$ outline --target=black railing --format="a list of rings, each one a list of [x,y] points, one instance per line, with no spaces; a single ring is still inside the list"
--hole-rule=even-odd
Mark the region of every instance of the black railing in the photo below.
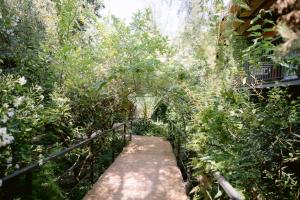
[[[279,66],[273,66],[272,63],[264,62],[265,63],[261,63],[260,67],[251,69],[251,70],[249,74],[250,80],[251,83],[260,82],[270,82],[279,80],[283,79],[284,75],[283,71],[283,67]]]
[[[184,131],[177,127],[173,121],[169,120],[169,127],[170,135],[174,137],[171,139],[173,147],[177,160],[179,167],[183,167],[183,169],[185,172],[187,177],[187,181],[191,181],[191,177],[189,169],[187,167],[183,162],[183,160],[187,160],[188,156],[183,147],[185,147],[182,145],[185,145],[191,142],[188,137],[188,136],[185,131]],[[242,200],[241,196],[223,176],[221,176],[219,172],[213,172],[213,176],[216,180],[217,182],[223,189],[229,198],[233,200]],[[187,193],[189,192],[188,190]]]
[[[269,83],[279,81],[287,81],[292,80],[299,79],[299,69],[295,67],[289,66],[291,67],[284,67],[280,65],[275,65],[274,63],[265,61],[267,62],[260,62],[257,67],[245,67],[245,71],[248,77],[248,83],[252,85],[263,83]]]
[[[130,124],[130,129],[132,129],[132,120],[124,123],[119,124],[111,129],[103,131],[99,131],[92,134],[89,138],[82,140],[82,141],[60,151],[52,154],[42,159],[37,162],[20,169],[9,175],[4,177],[0,177],[0,181],[1,185],[0,190],[0,199],[4,199],[7,200],[16,198],[14,192],[16,191],[15,184],[11,184],[11,182],[16,183],[15,180],[23,176],[25,177],[26,187],[22,192],[25,193],[22,199],[32,199],[32,173],[36,170],[40,168],[47,163],[55,160],[73,151],[74,150],[84,146],[89,146],[90,159],[89,160],[90,181],[92,185],[94,182],[94,168],[95,156],[97,152],[95,150],[95,144],[94,144],[97,139],[104,138],[110,134],[112,135],[111,146],[112,150],[111,161],[115,160],[115,138],[122,135],[122,143],[123,147],[127,144],[126,139],[131,140],[132,136],[132,131],[129,131],[129,136],[127,133],[127,125]],[[117,131],[122,132],[121,134],[116,134]],[[85,176],[81,179],[83,179],[87,176]]]

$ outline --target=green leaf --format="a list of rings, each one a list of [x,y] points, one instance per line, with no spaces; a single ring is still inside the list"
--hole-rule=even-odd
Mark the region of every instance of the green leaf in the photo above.
[[[253,19],[252,19],[250,23],[251,25],[258,21],[260,18],[261,20],[261,15],[260,14],[258,15]]]
[[[254,31],[261,30],[262,26],[261,28],[261,25],[256,25],[254,26],[253,26],[247,30],[249,32]]]
[[[223,193],[222,192],[222,191],[218,189],[218,191],[216,195],[215,194],[214,199],[217,199],[221,197]]]
[[[249,37],[255,37],[256,38],[261,36],[263,35],[259,32],[254,32],[250,34]]]
[[[272,28],[265,28],[264,27],[263,32],[273,32],[275,30]]]
[[[107,83],[107,81],[105,80],[103,80],[99,82],[95,85],[96,90],[99,90],[103,88]]]
[[[264,19],[264,26],[266,24],[270,24],[275,25],[274,21],[268,19]]]
[[[251,10],[251,9],[248,4],[244,2],[240,2],[239,6],[244,9],[247,10]]]

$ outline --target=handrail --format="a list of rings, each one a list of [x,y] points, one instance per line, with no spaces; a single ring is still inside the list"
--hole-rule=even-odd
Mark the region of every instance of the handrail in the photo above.
[[[115,130],[123,126],[124,126],[124,132],[126,135],[126,131],[125,129],[128,122],[132,123],[132,120],[130,120],[110,129],[106,130],[103,131],[99,133],[95,132],[97,134],[92,134],[91,137],[86,139],[67,148],[66,148],[63,150],[62,151],[51,154],[47,157],[35,163],[18,170],[11,174],[4,177],[0,178],[1,186],[3,186],[3,184],[9,180],[19,176],[22,175],[29,173],[35,169],[40,167],[45,164],[45,163],[60,157],[73,150],[83,146],[97,138],[104,135],[104,134]],[[131,131],[130,133],[130,140],[131,138]]]
[[[173,128],[174,126],[176,130],[180,133],[183,138],[189,142],[190,142],[189,138],[188,138],[187,134],[177,127],[175,124],[172,120],[167,120],[172,124]]]
[[[215,172],[213,175],[214,177],[217,181],[220,186],[221,184],[221,186],[225,192],[230,198],[230,199],[235,200],[242,200],[242,198],[238,192],[233,188],[231,184],[227,181],[226,180],[223,176],[221,176],[219,172]]]
[[[237,191],[232,186],[220,173],[221,172],[215,172],[214,171],[213,176],[217,181],[218,183],[223,189],[230,199],[235,200],[241,200],[243,199]],[[171,120],[167,120],[170,122],[171,126],[173,126],[177,131],[180,135],[181,137],[185,138],[188,143],[190,143],[190,141],[188,138],[186,133],[177,127],[173,121]],[[178,150],[177,154],[181,153],[180,152],[181,146],[180,148],[181,143],[179,139],[178,141],[178,145],[177,150]]]

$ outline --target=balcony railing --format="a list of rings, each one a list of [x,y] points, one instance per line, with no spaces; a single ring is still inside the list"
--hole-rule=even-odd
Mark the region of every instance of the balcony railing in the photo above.
[[[287,81],[292,80],[299,79],[298,73],[298,69],[295,69],[295,67],[291,67],[289,68],[278,65],[274,65],[273,63],[269,62],[260,62],[258,67],[246,67],[245,70],[248,77],[248,84],[254,85],[259,84],[269,83],[279,81]]]

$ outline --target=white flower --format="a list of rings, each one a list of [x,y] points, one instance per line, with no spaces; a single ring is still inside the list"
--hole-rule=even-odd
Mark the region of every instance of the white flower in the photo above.
[[[14,105],[15,107],[19,107],[22,103],[24,99],[24,96],[20,96],[22,97],[17,97],[14,101]]]
[[[18,79],[18,83],[21,85],[25,85],[27,82],[27,81],[24,76]]]
[[[235,111],[230,111],[229,113],[231,117],[236,116],[236,115]]]
[[[85,135],[82,136],[83,139],[87,139],[88,137]]]
[[[158,60],[161,62],[166,62],[167,60],[168,59],[164,56],[160,56],[159,58],[158,56]]]
[[[57,101],[61,103],[65,103],[63,102],[67,101],[63,98],[59,97],[58,99],[57,97]]]
[[[39,166],[43,165],[43,159],[40,159],[38,162]]]
[[[14,137],[10,135],[6,134],[7,135],[3,135],[2,138],[5,145],[9,145],[10,144],[14,141]]]
[[[18,23],[14,21],[12,24],[13,28],[14,27],[18,25]]]
[[[10,117],[13,117],[15,113],[13,112],[15,111],[10,111],[6,114]]]
[[[5,108],[9,108],[9,105],[6,103],[4,103],[3,106]]]
[[[247,82],[247,77],[244,77],[242,80],[242,84],[245,85]]]
[[[7,134],[7,129],[5,126],[4,128],[0,128],[0,136],[2,136],[2,142],[0,139],[0,147],[3,147],[10,144],[14,141],[14,137],[10,135]]]
[[[97,132],[95,132],[89,137],[91,138],[95,137],[97,134]]]
[[[42,95],[40,95],[40,99],[43,100],[44,98],[44,96]]]
[[[41,91],[42,89],[42,87],[38,85],[36,85],[35,88],[37,91]]]
[[[17,169],[21,168],[20,167],[19,164],[16,164],[15,167]]]
[[[220,105],[219,104],[217,108],[219,112],[220,111],[224,111],[223,110],[224,107]]]
[[[7,28],[6,33],[10,35],[11,33],[12,35],[13,31],[12,29],[8,29]]]
[[[4,128],[0,128],[0,137],[2,134],[2,136],[7,134],[7,128],[5,126]]]
[[[11,163],[12,161],[12,157],[10,157],[6,159],[7,164],[8,163]]]
[[[9,118],[5,115],[4,115],[1,120],[4,124],[5,123],[7,122]]]

